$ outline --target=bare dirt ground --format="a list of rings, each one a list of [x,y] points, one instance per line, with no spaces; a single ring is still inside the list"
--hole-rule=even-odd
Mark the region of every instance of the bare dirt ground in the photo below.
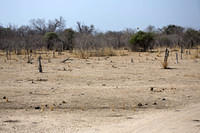
[[[170,52],[169,61],[169,65],[170,69],[162,69],[161,62],[165,53],[157,54],[159,53],[130,53],[126,56],[100,57],[92,57],[88,59],[79,59],[74,57],[68,53],[61,55],[56,55],[56,58],[51,58],[52,55],[42,54],[43,73],[38,73],[38,64],[37,59],[38,55],[33,55],[34,60],[32,64],[26,63],[28,58],[24,56],[12,56],[12,60],[6,60],[5,55],[1,54],[0,59],[0,133],[83,133],[92,133],[96,132],[103,133],[170,133],[200,133],[200,59],[191,58],[192,55],[183,54],[183,60],[179,60],[178,64],[175,63],[175,52]],[[70,56],[72,60],[61,63],[61,61]],[[39,109],[34,108],[39,107]]]

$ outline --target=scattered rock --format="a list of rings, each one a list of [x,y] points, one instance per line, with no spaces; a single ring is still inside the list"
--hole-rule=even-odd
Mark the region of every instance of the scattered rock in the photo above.
[[[104,58],[106,60],[111,57],[108,56]]]
[[[148,105],[148,103],[144,104],[147,105]]]
[[[133,117],[126,117],[126,119],[133,119]]]
[[[46,107],[48,107],[47,103],[45,106]]]
[[[49,80],[47,79],[37,79],[37,81],[45,82]]]
[[[161,100],[165,101],[167,99],[164,98]]]
[[[4,96],[3,99],[6,99],[6,96]]]
[[[150,91],[155,92],[162,92],[166,89],[164,88],[158,88],[152,87],[151,86]]]
[[[143,106],[142,103],[138,103],[138,107],[142,107]]]
[[[63,104],[67,103],[65,102],[67,101],[62,101]]]
[[[198,119],[192,121],[196,122],[200,122],[200,120],[196,120]]]
[[[154,101],[153,105],[157,105],[156,101],[155,103]]]
[[[106,86],[106,84],[102,84],[102,86]]]
[[[131,63],[133,63],[134,62],[132,57],[131,59]]]
[[[11,123],[15,123],[20,121],[18,120],[7,120],[2,122]]]
[[[38,106],[34,108],[37,110],[42,109],[40,108],[42,107]]]
[[[118,68],[116,66],[112,65],[113,68]]]

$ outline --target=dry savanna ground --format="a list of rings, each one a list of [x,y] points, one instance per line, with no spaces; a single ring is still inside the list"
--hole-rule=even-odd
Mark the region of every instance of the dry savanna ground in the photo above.
[[[12,55],[7,59],[5,52],[0,51],[0,133],[83,133],[81,132],[90,133],[113,133],[152,133],[167,133],[171,132],[182,133],[200,133],[200,58],[198,57],[196,49],[190,51],[191,54],[184,52],[182,61],[180,58],[180,50],[171,50],[168,61],[169,69],[162,69],[162,63],[164,56],[164,50],[140,53],[123,51],[117,56],[90,57],[86,59],[77,58],[77,55],[66,52],[59,54],[56,52],[54,56],[52,51],[38,51],[31,56],[31,63],[27,63],[28,56],[22,55]],[[40,54],[42,57],[43,74],[38,72],[38,63],[37,59]],[[175,56],[177,51],[179,55],[179,60],[177,65]],[[65,58],[69,58],[66,62],[62,63]]]

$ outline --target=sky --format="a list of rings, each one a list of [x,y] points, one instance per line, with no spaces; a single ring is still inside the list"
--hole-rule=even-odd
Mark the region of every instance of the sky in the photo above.
[[[93,24],[97,30],[104,31],[112,30],[114,31],[123,30],[127,28],[131,28],[134,29],[138,27],[142,30],[151,24],[157,28],[161,28],[166,25],[173,24],[186,27],[191,27],[196,29],[200,29],[200,0],[1,0],[0,17],[0,25],[6,26],[9,24],[14,24],[20,26],[29,24],[31,19],[42,18],[47,20],[52,19],[59,18],[61,15],[66,21],[66,28],[76,28],[76,22],[79,21],[87,25]]]

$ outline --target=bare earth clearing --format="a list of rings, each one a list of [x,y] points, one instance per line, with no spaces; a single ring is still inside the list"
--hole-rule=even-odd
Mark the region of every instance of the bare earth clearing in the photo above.
[[[61,55],[57,55],[49,61],[46,54],[42,54],[42,62],[44,73],[39,73],[37,59],[38,55],[34,56],[33,64],[28,64],[24,55],[19,56],[13,55],[12,60],[6,60],[5,55],[1,54],[0,59],[0,133],[83,133],[92,133],[96,132],[101,133],[191,133],[200,133],[200,59],[194,59],[189,55],[184,54],[183,59],[176,65],[175,52],[170,52],[169,61],[169,65],[170,69],[162,69],[161,64],[161,60],[163,60],[164,52],[157,57],[158,53],[130,53],[126,56],[102,57],[92,57],[88,59],[78,59],[67,53]],[[70,56],[72,60],[62,63],[61,61]],[[143,106],[137,106],[140,102]],[[40,109],[35,109],[35,107],[40,107]],[[133,59],[133,64],[130,60]]]

